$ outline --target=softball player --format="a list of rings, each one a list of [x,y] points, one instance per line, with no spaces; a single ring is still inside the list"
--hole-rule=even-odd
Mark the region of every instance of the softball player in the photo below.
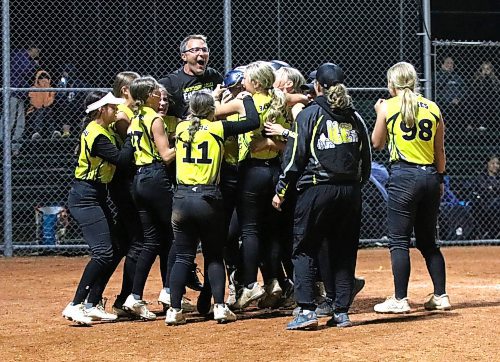
[[[392,98],[387,100],[379,99],[375,105],[377,118],[372,137],[374,149],[383,149],[387,139],[390,154],[391,172],[388,190],[388,227],[389,245],[395,289],[395,294],[384,302],[374,306],[375,311],[381,313],[404,313],[410,311],[407,294],[410,271],[409,247],[412,231],[415,232],[416,246],[423,255],[434,286],[434,291],[424,303],[424,307],[429,310],[451,308],[449,298],[445,290],[445,261],[436,243],[436,226],[440,200],[443,190],[443,177],[446,162],[444,142],[444,123],[438,106],[433,102],[415,93],[418,78],[414,67],[408,63],[402,62],[394,65],[387,71],[388,88]]]
[[[176,128],[176,155],[177,189],[174,196],[172,222],[175,235],[177,254],[170,281],[172,307],[167,311],[165,323],[171,325],[182,324],[186,322],[181,306],[182,295],[195,258],[197,245],[200,239],[212,293],[214,297],[214,319],[221,322],[236,320],[236,316],[228,308],[224,302],[225,276],[223,260],[223,248],[225,243],[224,208],[219,187],[220,167],[224,150],[223,142],[225,138],[253,130],[259,127],[259,117],[251,97],[244,97],[237,112],[246,115],[246,121],[238,122],[214,121],[215,104],[212,95],[204,91],[193,94],[190,100],[191,120],[182,122]]]
[[[130,91],[136,107],[128,132],[135,150],[134,153],[137,172],[134,178],[133,191],[134,200],[138,209],[144,235],[143,246],[137,262],[132,291],[122,306],[140,319],[152,320],[156,318],[155,314],[149,311],[142,297],[147,278],[153,263],[161,250],[169,250],[172,244],[173,236],[171,225],[171,209],[173,192],[170,178],[164,166],[175,159],[175,149],[170,147],[164,121],[157,113],[161,96],[160,86],[156,80],[151,77],[142,77],[133,81],[130,86]]]
[[[352,109],[350,97],[344,84],[344,76],[341,68],[331,62],[318,67],[315,88],[318,96],[314,102],[299,113],[294,126],[295,137],[288,140],[283,158],[283,168],[273,201],[273,206],[280,210],[290,188],[296,185],[298,193],[294,216],[294,240],[292,260],[294,267],[294,295],[300,309],[293,321],[287,325],[287,329],[303,329],[318,326],[314,288],[316,277],[316,259],[323,243],[329,244],[331,273],[335,278],[336,284],[335,307],[336,312],[333,317],[327,324],[346,328],[351,325],[347,314],[350,304],[359,239],[361,212],[361,182],[369,180],[371,161],[370,147],[366,129],[361,117]]]
[[[131,140],[127,140],[120,152],[116,147],[116,141],[109,128],[110,124],[114,122],[118,104],[122,104],[125,100],[114,97],[111,93],[93,92],[86,97],[85,104],[90,121],[81,134],[78,164],[75,170],[75,180],[69,193],[68,202],[69,210],[82,229],[84,239],[89,245],[91,252],[91,258],[84,271],[72,302],[67,305],[62,314],[65,318],[79,323],[88,324],[95,320],[115,320],[117,316],[106,312],[100,302],[102,292],[95,292],[104,290],[110,270],[114,267],[115,259],[110,230],[112,223],[110,211],[107,205],[108,190],[107,186],[113,178],[116,166],[125,167],[130,163],[132,155]],[[86,298],[88,303],[83,304]]]
[[[244,83],[245,89],[252,94],[258,112],[261,124],[258,129],[240,136],[239,141],[240,147],[238,177],[239,196],[237,211],[242,237],[241,255],[242,263],[242,272],[239,278],[245,287],[233,307],[237,309],[245,308],[253,301],[262,298],[266,292],[257,282],[257,275],[258,267],[261,257],[261,247],[270,245],[271,228],[277,215],[269,204],[273,194],[273,188],[279,174],[279,162],[278,151],[269,146],[257,151],[251,150],[252,142],[269,139],[263,136],[264,123],[268,120],[272,120],[285,126],[285,118],[286,98],[282,91],[273,88],[275,77],[273,68],[266,62],[255,62],[248,65],[245,70]],[[236,102],[232,101],[225,104],[216,104],[216,116],[220,118],[235,113]],[[267,292],[274,295],[281,295],[282,291],[278,283],[271,283],[272,289]],[[268,281],[277,278],[277,266],[269,266]],[[279,142],[269,138],[270,143]],[[262,255],[270,254],[265,252]]]

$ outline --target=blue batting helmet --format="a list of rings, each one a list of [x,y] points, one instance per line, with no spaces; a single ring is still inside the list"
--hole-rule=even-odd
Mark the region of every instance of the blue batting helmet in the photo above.
[[[243,79],[243,72],[239,70],[234,69],[226,73],[223,80],[223,86],[227,88],[230,88],[239,84]]]

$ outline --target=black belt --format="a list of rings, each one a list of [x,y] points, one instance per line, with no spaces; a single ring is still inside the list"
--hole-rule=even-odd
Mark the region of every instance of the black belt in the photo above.
[[[435,165],[433,164],[420,164],[414,163],[407,161],[403,160],[399,160],[391,163],[391,167],[394,166],[399,166],[403,168],[410,168],[421,167],[419,168],[426,167],[435,167]]]
[[[165,171],[165,166],[163,163],[159,162],[155,162],[150,164],[139,166],[137,169],[137,173],[140,174],[145,172],[146,171],[158,169],[164,169]]]
[[[175,188],[179,191],[202,192],[207,191],[214,191],[219,190],[219,186],[218,185],[214,185],[198,184],[192,185],[178,184]]]
[[[280,161],[279,157],[274,157],[276,158],[269,159],[265,159],[249,158],[242,161],[242,164],[250,166],[266,166],[279,165]]]

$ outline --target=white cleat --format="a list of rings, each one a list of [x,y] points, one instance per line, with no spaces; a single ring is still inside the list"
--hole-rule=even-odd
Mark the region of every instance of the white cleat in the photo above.
[[[277,307],[278,303],[279,302],[283,292],[281,288],[277,279],[271,279],[271,281],[265,286],[266,296],[259,301],[258,306],[260,308],[273,308]]]
[[[144,320],[156,320],[156,315],[148,310],[146,301],[140,300],[136,300],[133,295],[129,295],[123,305],[123,309],[127,310],[137,317]]]
[[[384,302],[374,305],[374,311],[378,313],[384,313],[395,314],[406,313],[410,312],[410,306],[408,302],[408,298],[404,298],[399,300],[393,296],[388,298]]]
[[[234,309],[242,309],[247,307],[251,303],[260,299],[265,295],[265,291],[256,281],[250,289],[244,286],[241,296],[237,299],[235,304],[231,307]]]
[[[85,308],[83,304],[73,305],[73,303],[69,303],[65,308],[62,313],[63,317],[68,320],[73,321],[78,324],[89,325],[93,324],[92,323],[92,319],[85,314]]]
[[[181,308],[181,310],[174,309],[172,307],[167,310],[165,321],[165,325],[177,325],[186,324],[186,319]]]
[[[427,310],[450,310],[451,308],[449,297],[446,293],[440,296],[437,296],[433,294],[432,294],[430,295],[429,295],[427,300],[424,304],[424,308]]]
[[[223,323],[236,321],[237,318],[235,314],[230,310],[226,304],[215,304],[214,307],[214,320],[215,320],[219,323]]]
[[[98,305],[90,308],[85,308],[84,312],[86,316],[92,319],[92,321],[113,321],[117,320],[118,316],[115,314],[110,313],[106,312],[103,306],[104,305],[99,304]]]
[[[171,305],[171,294],[164,288],[161,289],[158,299],[158,303],[162,304],[165,312]],[[192,304],[191,304],[189,299],[183,296],[182,300],[181,305],[182,310],[186,312],[192,312],[196,310],[196,307]]]

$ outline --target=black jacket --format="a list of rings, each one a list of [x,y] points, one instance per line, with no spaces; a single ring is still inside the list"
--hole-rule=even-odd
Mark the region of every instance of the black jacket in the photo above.
[[[297,190],[302,190],[313,185],[324,184],[344,184],[358,182],[366,182],[369,178],[371,170],[371,149],[367,130],[363,120],[357,112],[351,108],[333,113],[325,98],[321,96],[299,113],[294,126],[294,137],[289,137],[285,150],[282,162],[282,173],[276,188],[276,193],[281,196],[285,196],[286,190],[296,184]]]

